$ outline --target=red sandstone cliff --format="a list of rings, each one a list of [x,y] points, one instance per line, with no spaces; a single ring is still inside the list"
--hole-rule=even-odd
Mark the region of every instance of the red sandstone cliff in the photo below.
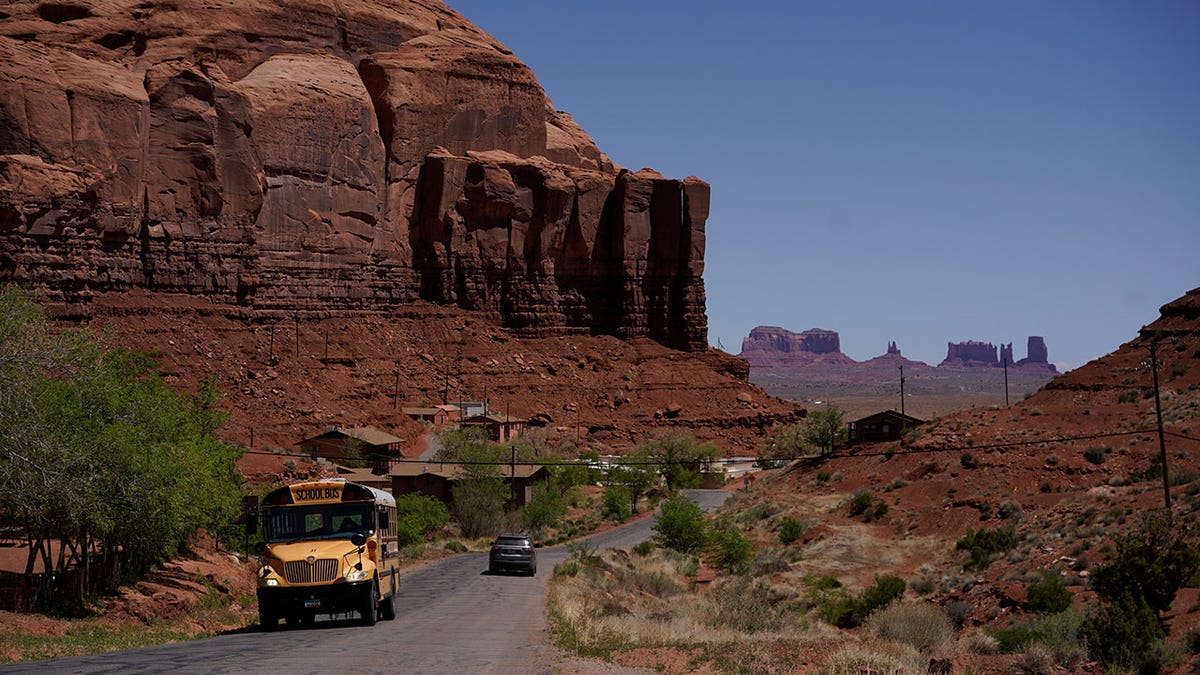
[[[675,348],[704,349],[707,329],[702,275],[709,186],[698,179],[670,180],[648,170],[630,173],[615,167],[568,115],[554,109],[532,73],[502,45],[439,1],[348,1],[65,0],[5,5],[0,14],[0,279],[33,283],[72,313],[87,316],[95,294],[139,287],[158,292],[198,294],[240,306],[247,317],[393,308],[421,299],[482,311],[521,335],[544,336],[576,332],[649,337]]]

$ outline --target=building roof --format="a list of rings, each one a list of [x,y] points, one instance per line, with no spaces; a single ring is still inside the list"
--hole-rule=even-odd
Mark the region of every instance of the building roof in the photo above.
[[[495,423],[506,424],[525,423],[527,420],[523,418],[511,417],[496,413],[490,413],[486,415],[479,414],[468,417],[460,422],[464,424],[478,424]]]
[[[302,440],[297,444],[302,445],[312,441],[335,438],[351,438],[360,440],[369,445],[376,446],[382,446],[403,443],[402,439],[372,427],[368,426],[349,429],[334,427],[321,434]]]
[[[889,409],[889,410],[879,412],[853,421],[852,424],[856,424],[865,422],[874,421],[881,418],[885,418],[904,422],[911,425],[924,424],[923,420]]]
[[[426,416],[429,415],[436,415],[445,411],[439,407],[406,407],[402,409],[403,414],[411,416],[416,415]]]

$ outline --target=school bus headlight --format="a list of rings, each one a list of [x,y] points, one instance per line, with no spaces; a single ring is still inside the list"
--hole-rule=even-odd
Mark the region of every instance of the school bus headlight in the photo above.
[[[353,582],[361,581],[370,577],[370,570],[352,570],[346,574],[346,581]]]
[[[280,585],[279,580],[274,578],[268,578],[264,580],[264,584],[271,587]]]

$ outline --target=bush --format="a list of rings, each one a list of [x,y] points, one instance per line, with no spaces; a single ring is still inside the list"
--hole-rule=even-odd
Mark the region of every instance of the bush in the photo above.
[[[754,556],[754,548],[750,541],[732,526],[726,526],[711,529],[708,546],[717,565],[724,568],[733,573],[741,569]]]
[[[781,524],[779,535],[779,539],[782,544],[788,545],[796,541],[804,534],[807,529],[805,525],[798,521],[790,518],[784,518]]]
[[[655,543],[651,540],[645,540],[635,545],[632,550],[634,554],[645,557],[651,554],[655,548]]]
[[[816,598],[818,613],[827,623],[842,628],[853,628],[861,625],[868,616],[891,603],[902,595],[905,589],[905,583],[902,579],[892,576],[877,577],[874,585],[866,589],[857,598],[840,589],[840,584],[833,577],[822,577],[813,584],[815,588],[821,589]]]
[[[623,522],[631,516],[631,493],[625,486],[614,485],[606,488],[603,496],[602,513],[604,518],[618,522]]]
[[[861,609],[863,616],[868,616],[877,610],[885,607],[902,596],[906,588],[906,582],[897,576],[876,576],[874,585],[865,590],[860,597]]]
[[[1089,462],[1098,465],[1103,464],[1108,455],[1108,448],[1102,447],[1090,447],[1084,451],[1083,457]]]
[[[1030,584],[1027,590],[1027,598],[1026,605],[1028,609],[1039,614],[1051,614],[1064,611],[1070,607],[1072,600],[1072,593],[1066,588],[1060,575],[1048,573],[1044,575],[1042,581]]]
[[[960,456],[960,465],[965,469],[974,469],[980,466],[977,459],[972,452],[963,452]]]
[[[783,625],[783,617],[775,597],[767,583],[761,579],[755,580],[748,577],[733,577],[718,585],[709,593],[709,602],[705,616],[706,623],[714,627],[727,628],[749,633],[768,631],[777,629]]]
[[[871,617],[869,624],[870,629],[881,638],[909,645],[926,654],[933,653],[951,640],[954,631],[949,619],[941,609],[926,602],[919,601],[893,604],[881,610]]]
[[[1015,547],[1017,541],[1014,531],[1008,527],[1000,529],[983,529],[976,531],[969,531],[967,535],[957,541],[955,548],[968,551],[970,555],[968,562],[963,566],[967,569],[984,569],[997,557],[1009,551]]]
[[[872,493],[868,491],[861,491],[856,493],[850,502],[849,509],[850,516],[857,516],[863,514],[871,507],[873,499]]]
[[[1144,655],[1163,639],[1165,634],[1154,611],[1144,600],[1127,594],[1117,601],[1101,605],[1085,622],[1081,631],[1087,642],[1089,653],[1092,657],[1110,666],[1133,668],[1139,665]]]
[[[410,532],[416,532],[418,539],[430,537],[435,534],[448,524],[450,517],[449,511],[443,502],[435,498],[420,494],[410,493],[396,497],[396,518],[398,531],[404,525]]]
[[[1140,600],[1158,615],[1169,609],[1179,589],[1189,582],[1200,568],[1200,548],[1184,540],[1184,532],[1178,527],[1171,513],[1160,508],[1143,514],[1136,531],[1116,538],[1117,557],[1112,562],[1094,569],[1091,575],[1092,587],[1103,600],[1110,602],[1120,602],[1127,596]]]
[[[1020,504],[1015,501],[1006,501],[999,507],[999,515],[1006,520],[1019,520],[1024,517],[1024,513]]]
[[[707,523],[704,519],[701,508],[685,496],[677,495],[663,502],[660,507],[660,512],[653,527],[658,540],[664,547],[687,553],[698,550],[707,543]]]

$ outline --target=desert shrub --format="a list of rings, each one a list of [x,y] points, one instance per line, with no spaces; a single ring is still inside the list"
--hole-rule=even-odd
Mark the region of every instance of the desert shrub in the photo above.
[[[927,595],[933,592],[937,586],[935,582],[932,578],[926,577],[922,577],[913,581],[909,584],[909,588],[919,595]]]
[[[1134,391],[1128,391],[1118,395],[1118,403],[1137,403],[1140,399],[1140,395]]]
[[[775,509],[771,504],[764,502],[748,509],[738,517],[739,522],[748,524],[764,520],[768,518],[775,513]]]
[[[1015,501],[1005,501],[999,508],[999,515],[1006,520],[1019,520],[1024,517],[1024,513],[1020,504]]]
[[[892,649],[885,651],[883,644],[876,648],[870,648],[859,645],[853,645],[841,649],[829,657],[822,672],[828,675],[859,675],[863,673],[870,673],[874,675],[905,675],[909,673],[924,672],[926,659],[915,653],[891,653]]]
[[[1016,547],[1017,540],[1014,531],[1010,528],[999,529],[981,529],[977,531],[969,531],[967,535],[957,541],[955,548],[968,551],[970,555],[968,562],[963,566],[967,569],[984,569],[997,557]]]
[[[721,583],[711,590],[708,595],[708,602],[704,616],[705,622],[714,627],[727,628],[749,633],[775,630],[783,625],[782,613],[769,586],[764,580],[745,577],[732,577]]]
[[[816,476],[816,482],[819,484],[823,484],[828,482],[831,478],[831,473],[827,471],[819,471]]]
[[[758,552],[753,561],[752,566],[755,572],[760,575],[765,575],[789,571],[791,568],[789,563],[777,549],[772,548]]]
[[[442,547],[447,550],[456,553],[466,553],[469,549],[461,540],[454,539],[445,542]]]
[[[751,542],[733,526],[725,525],[711,528],[707,547],[713,557],[715,563],[733,573],[743,568],[748,561],[754,556],[754,548]]]
[[[884,575],[875,577],[875,583],[864,591],[860,598],[861,610],[864,617],[886,606],[903,595],[907,585],[904,580],[895,576]]]
[[[850,501],[849,506],[849,512],[851,516],[863,516],[866,522],[877,520],[885,515],[888,511],[888,505],[881,499],[877,498],[869,491],[858,491]]]
[[[1107,458],[1109,450],[1105,447],[1095,446],[1085,450],[1083,454],[1084,458],[1090,463],[1098,465],[1103,464]]]
[[[799,539],[804,534],[807,529],[806,525],[796,520],[789,518],[784,518],[781,524],[779,535],[779,541],[785,545],[790,544]]]
[[[1077,612],[1065,611],[1055,614],[1044,615],[1033,621],[993,630],[992,636],[997,640],[1001,653],[1013,653],[1029,651],[1031,647],[1047,650],[1055,662],[1070,667],[1084,659],[1084,639],[1082,629],[1086,617]]]
[[[653,528],[659,541],[664,547],[685,553],[695,551],[704,546],[707,541],[707,523],[699,506],[683,495],[678,495],[668,499],[661,504],[659,514]]]
[[[1134,668],[1139,666],[1145,654],[1163,639],[1165,634],[1153,609],[1142,599],[1127,594],[1117,601],[1102,604],[1088,618],[1081,629],[1091,656],[1107,665],[1125,668]]]
[[[960,456],[960,465],[965,469],[976,469],[979,465],[978,460],[972,452],[963,452]]]
[[[624,486],[612,485],[605,489],[601,511],[604,518],[622,523],[631,516],[631,495],[629,489]]]
[[[653,570],[655,571],[635,572],[633,581],[637,588],[657,597],[670,597],[683,593],[684,589],[676,577],[663,571]]]
[[[975,630],[965,636],[962,643],[964,647],[969,653],[980,654],[993,654],[997,652],[999,648],[999,644],[996,638],[981,630]]]
[[[632,550],[634,554],[645,557],[651,554],[655,548],[655,543],[651,540],[645,540],[635,545]]]
[[[1060,575],[1056,573],[1048,573],[1043,576],[1043,580],[1029,585],[1027,589],[1027,608],[1040,614],[1052,614],[1064,611],[1069,608],[1072,601],[1072,593],[1066,588]]]
[[[1189,362],[1183,361],[1178,362],[1172,367],[1171,374],[1172,379],[1184,376],[1189,372],[1191,365]]]
[[[1127,595],[1142,600],[1156,615],[1168,610],[1178,590],[1188,583],[1200,568],[1200,547],[1185,540],[1186,533],[1168,510],[1157,509],[1143,514],[1136,530],[1115,538],[1116,557],[1112,562],[1094,569],[1091,574],[1092,587],[1104,601],[1117,602]]]
[[[872,505],[873,496],[871,492],[867,491],[859,491],[854,495],[849,504],[849,514],[852,516],[857,516],[866,512]]]
[[[892,604],[880,610],[872,616],[869,622],[869,628],[881,638],[907,644],[926,654],[932,653],[944,646],[952,639],[954,631],[950,620],[941,609],[927,602],[916,601]]]
[[[856,597],[840,588],[840,583],[831,577],[824,577],[817,580],[819,590],[816,595],[815,602],[820,617],[828,623],[841,628],[853,628],[861,625],[868,616],[891,603],[903,594],[906,583],[898,577],[890,576],[876,577],[875,583]]]
[[[1014,660],[1006,671],[1006,675],[1051,675],[1056,671],[1053,659],[1046,649],[1035,646]]]
[[[956,630],[960,630],[971,616],[973,609],[969,603],[962,601],[955,601],[945,604],[942,609]]]
[[[1046,465],[1051,466],[1056,466],[1060,460],[1056,454],[1050,454],[1044,460]]]
[[[818,615],[825,622],[840,628],[853,628],[861,624],[861,607],[857,598],[840,589],[820,591],[815,595],[814,600]]]
[[[579,573],[581,566],[577,560],[566,560],[555,565],[554,570],[554,576],[574,577]]]

